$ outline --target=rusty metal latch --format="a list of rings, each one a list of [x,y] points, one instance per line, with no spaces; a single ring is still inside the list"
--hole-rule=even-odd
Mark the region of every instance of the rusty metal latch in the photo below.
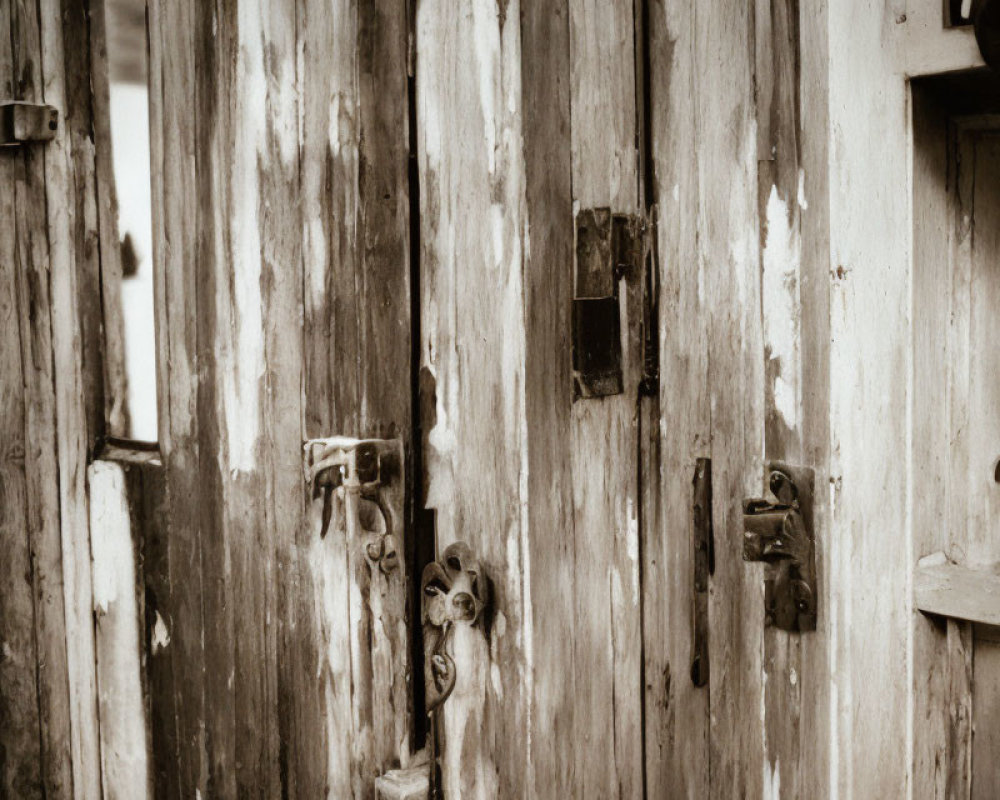
[[[45,142],[54,139],[59,126],[59,112],[54,106],[16,101],[0,102],[0,146],[11,147],[34,142]]]
[[[816,629],[817,601],[813,523],[814,470],[773,462],[769,466],[769,488],[774,499],[749,499],[744,501],[743,512],[744,527],[743,558],[746,562],[761,561],[767,564],[765,575],[765,624],[789,631],[812,631]]]
[[[323,504],[320,536],[325,539],[331,521],[333,496],[336,491],[343,495],[349,535],[364,531],[368,539],[364,549],[368,559],[387,575],[400,566],[396,529],[400,523],[385,495],[387,490],[402,492],[403,460],[402,442],[398,440],[364,439],[337,436],[307,441],[304,446],[306,478],[314,500],[322,496]],[[365,501],[378,512],[375,516],[380,518],[381,525],[365,524],[361,502]]]
[[[455,686],[457,677],[456,663],[448,647],[457,625],[478,626],[489,599],[489,586],[478,559],[466,543],[457,542],[447,547],[440,559],[427,565],[422,576],[422,619],[425,654],[425,670],[426,710],[429,715],[448,698]]]

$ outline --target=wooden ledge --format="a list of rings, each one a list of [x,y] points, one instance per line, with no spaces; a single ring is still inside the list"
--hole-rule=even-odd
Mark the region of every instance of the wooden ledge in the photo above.
[[[972,568],[944,561],[942,557],[931,557],[921,560],[914,573],[914,597],[916,606],[921,612],[990,625],[1000,626],[1000,574],[987,567]]]

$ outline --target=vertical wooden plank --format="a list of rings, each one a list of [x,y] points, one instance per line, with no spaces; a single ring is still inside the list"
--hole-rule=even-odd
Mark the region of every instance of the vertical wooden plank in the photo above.
[[[103,799],[147,797],[148,767],[147,762],[148,746],[141,676],[142,670],[139,610],[136,601],[136,560],[125,475],[120,464],[98,461],[88,467],[88,482],[95,617]]]
[[[997,629],[988,629],[984,627],[974,633],[975,640],[974,678],[975,686],[972,705],[972,715],[974,723],[973,747],[971,755],[972,765],[971,800],[986,800],[997,796],[1000,791],[1000,769],[996,756],[1000,743],[1000,665],[1000,643]]]
[[[305,336],[304,407],[306,439],[339,435],[402,439],[410,455],[411,423],[410,304],[407,85],[408,21],[405,4],[383,2],[372,4],[303,2],[299,4],[302,164]],[[313,796],[326,784],[330,796],[373,796],[375,776],[395,766],[406,765],[410,754],[410,691],[405,567],[385,575],[365,556],[363,540],[350,535],[339,513],[325,538],[321,536],[323,498],[313,501],[308,522],[300,532],[299,551],[309,554],[300,571],[308,632],[301,643],[303,668],[312,670],[318,652],[322,668],[319,683],[310,682],[307,698],[322,694],[325,710],[318,717],[316,699],[303,699],[298,714],[318,731],[299,751],[303,798]],[[401,554],[407,548],[408,512],[394,523]],[[313,747],[319,750],[311,765],[304,757]]]
[[[171,644],[161,657],[169,659],[174,679],[172,703],[176,710],[177,753],[175,766],[180,796],[207,795],[207,748],[204,712],[206,677],[203,628],[204,579],[202,573],[202,504],[193,500],[201,496],[199,425],[197,413],[198,371],[197,332],[199,283],[191,262],[196,258],[197,216],[196,171],[200,161],[196,133],[200,116],[194,102],[197,55],[195,45],[194,4],[187,2],[162,3],[154,0],[149,3],[150,93],[154,267],[154,306],[156,313],[158,408],[158,427],[165,474],[166,505],[170,519],[165,561],[170,591],[162,590],[158,595],[160,615],[167,623]]]
[[[150,795],[161,800],[180,800],[178,717],[177,691],[172,654],[177,631],[173,615],[176,608],[170,574],[170,532],[164,470],[162,464],[145,466],[135,470],[129,495],[133,505],[132,516],[138,530],[137,549],[141,554],[142,640],[144,663],[145,710],[148,729]]]
[[[40,50],[46,54],[41,69],[44,101],[64,111],[66,124],[45,148],[45,177],[52,306],[60,311],[52,317],[52,341],[54,361],[56,435],[58,450],[59,499],[66,625],[69,680],[73,793],[80,798],[99,796],[100,770],[88,523],[85,474],[90,429],[88,413],[95,383],[83,363],[83,336],[91,343],[94,329],[83,332],[77,274],[88,270],[87,231],[94,231],[86,218],[88,189],[86,142],[81,138],[80,119],[71,117],[72,112],[83,113],[81,106],[88,105],[82,81],[88,70],[67,61],[66,30],[71,30],[77,8],[52,0],[39,2]]]
[[[52,340],[44,153],[30,150],[4,162],[12,183],[7,196],[12,212],[4,218],[14,220],[11,259],[20,335],[20,368],[9,373],[22,379],[17,391],[24,391],[23,447],[26,484],[26,541],[31,557],[31,580],[33,585],[39,734],[38,772],[44,792],[54,796],[72,791],[70,709],[61,539],[59,519],[59,482],[56,459],[55,391]],[[10,96],[36,102],[44,96],[38,65],[41,54],[38,7],[19,3],[5,6],[6,20],[4,40],[12,49],[0,48],[9,59]]]
[[[909,127],[905,80],[897,67],[900,3],[851,2],[829,4],[829,39],[831,324],[830,343],[830,520],[827,529],[827,580],[829,584],[831,705],[829,793],[878,797],[919,790],[910,781],[908,736],[899,734],[910,724],[910,601],[912,541],[908,501],[907,443],[910,408],[910,268]],[[872,532],[906,529],[903,546],[897,537]],[[909,680],[897,681],[903,653]],[[889,147],[860,147],[861,142],[891,142]],[[883,192],[870,190],[873,185],[895,188]]]
[[[713,486],[716,568],[709,600],[712,683],[711,700],[710,795],[769,796],[774,790],[774,774],[764,760],[763,745],[765,717],[762,677],[763,594],[760,567],[742,563],[742,498],[759,495],[762,483],[764,372],[759,306],[752,300],[760,295],[756,157],[750,66],[753,62],[751,8],[739,3],[724,3],[696,16],[696,68],[701,78],[697,110],[699,129],[699,237],[708,323],[709,394],[711,406]]]
[[[570,88],[567,81],[550,77],[570,75],[570,41],[567,0],[530,4],[523,9],[521,23],[526,216],[524,276],[525,332],[525,401],[528,476],[536,476],[529,487],[527,560],[529,565],[533,663],[530,728],[531,748],[527,796],[572,796],[584,771],[578,745],[590,729],[589,710],[582,705],[575,687],[574,660],[576,619],[573,520],[573,473],[570,459],[572,388],[570,342],[574,247],[570,121]]]
[[[1000,396],[997,380],[1000,358],[996,344],[999,331],[997,310],[1000,306],[1000,270],[997,265],[1000,248],[1000,133],[995,128],[968,135],[972,146],[961,148],[960,170],[971,171],[970,279],[968,286],[968,376],[966,473],[961,484],[967,497],[965,561],[971,564],[994,564],[1000,560],[998,539],[1000,511],[1000,488],[995,479],[1000,448],[1000,420],[996,419]],[[997,795],[1000,790],[1000,770],[995,756],[1000,739],[1000,652],[995,629],[982,636],[976,634],[973,661],[971,796],[977,800]]]
[[[31,356],[30,334],[21,330],[19,286],[25,279],[17,274],[30,268],[31,256],[27,235],[19,243],[16,200],[18,182],[24,190],[26,158],[20,153],[0,153],[0,217],[7,221],[0,229],[0,336],[5,343],[0,354],[0,429],[5,443],[0,461],[0,546],[5,554],[0,567],[0,650],[0,795],[40,799],[44,794],[36,670],[38,662],[36,642],[30,531],[27,504],[28,489],[25,472],[26,424],[25,376],[22,361],[25,352]],[[15,97],[16,76],[12,45],[18,32],[9,5],[0,10],[0,77],[5,95]]]
[[[799,297],[801,304],[801,361],[802,461],[815,470],[814,524],[817,585],[821,607],[830,609],[839,589],[830,582],[828,567],[830,494],[830,428],[829,417],[831,384],[830,359],[830,187],[828,150],[830,146],[828,3],[824,0],[797,14],[799,74],[795,101],[799,109],[799,171],[794,199],[800,215],[801,245]],[[830,754],[831,681],[829,676],[830,614],[820,610],[816,633],[800,637],[800,668],[783,676],[790,684],[797,679],[799,685],[800,719],[796,788],[802,796],[823,797],[829,792]],[[768,710],[779,718],[785,713],[783,708]]]
[[[525,794],[530,677],[533,673],[530,604],[531,571],[528,542],[525,400],[525,340],[523,297],[524,166],[520,126],[522,75],[519,4],[477,0],[463,6],[432,0],[416,8],[418,155],[420,170],[421,246],[421,364],[425,401],[433,405],[425,453],[426,505],[436,511],[439,551],[460,538],[472,547],[492,583],[494,608],[489,635],[488,662],[459,663],[459,681],[472,679],[471,691],[445,701],[444,789],[446,797],[519,797]]]
[[[690,3],[666,1],[649,3],[649,40],[652,148],[658,218],[661,326],[659,333],[662,458],[658,477],[661,495],[661,525],[642,544],[645,674],[645,763],[648,797],[702,798],[709,794],[709,695],[716,680],[703,689],[694,686],[691,677],[694,600],[691,578],[693,571],[692,479],[697,457],[710,455],[707,325],[702,266],[698,244],[699,201],[696,97],[700,80],[695,61],[695,12]]]
[[[99,276],[101,372],[103,408],[100,414],[109,436],[126,437],[130,430],[128,415],[127,379],[125,367],[124,316],[121,293],[122,270],[118,224],[118,203],[112,158],[110,120],[110,98],[106,14],[106,0],[92,0],[88,13],[92,112],[97,227],[99,235]]]
[[[641,315],[641,295],[622,286],[621,297],[623,367],[626,390],[621,396],[574,402],[572,410],[571,462],[574,476],[575,599],[576,603],[575,691],[586,726],[577,731],[578,794],[634,796],[641,793],[641,645],[637,463],[637,395],[642,353],[633,345]],[[573,0],[569,3],[571,88],[572,180],[574,210],[611,206],[613,212],[635,213],[639,206],[633,9],[629,5]]]

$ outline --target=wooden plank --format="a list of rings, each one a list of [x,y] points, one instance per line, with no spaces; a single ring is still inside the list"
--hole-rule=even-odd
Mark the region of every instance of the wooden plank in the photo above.
[[[99,702],[103,798],[147,798],[149,747],[141,678],[143,647],[136,590],[136,561],[125,473],[121,466],[112,462],[96,461],[88,467],[89,508],[91,527],[91,545]]]
[[[125,363],[124,319],[121,291],[122,271],[118,222],[118,203],[112,155],[111,123],[106,6],[105,0],[94,0],[89,7],[89,29],[90,72],[93,109],[93,139],[100,265],[99,291],[102,335],[100,340],[104,406],[101,417],[108,436],[127,437],[131,431],[128,410],[128,388]],[[139,32],[145,40],[145,26]]]
[[[430,425],[424,457],[428,483],[424,504],[436,511],[438,550],[461,538],[471,546],[492,584],[495,608],[489,630],[488,662],[458,663],[458,672],[485,676],[475,691],[449,698],[444,705],[446,737],[442,768],[446,797],[520,797],[526,793],[527,744],[532,652],[526,456],[524,288],[522,283],[525,167],[521,147],[522,59],[519,4],[477,0],[460,9],[450,3],[433,0],[418,4],[416,18],[418,152],[421,219],[421,383]]]
[[[92,360],[84,371],[82,338],[87,334],[90,343],[96,328],[83,332],[79,300],[78,272],[87,270],[86,248],[89,229],[86,218],[88,185],[85,132],[82,136],[79,118],[66,125],[46,147],[44,163],[52,307],[61,310],[52,316],[52,342],[54,365],[56,436],[58,451],[59,499],[66,630],[73,634],[66,637],[69,684],[73,789],[75,798],[96,797],[100,791],[100,768],[88,521],[84,465],[87,459],[90,403],[95,385]],[[58,0],[43,0],[39,3],[40,49],[45,55],[41,70],[44,100],[67,114],[82,113],[81,106],[89,104],[84,83],[89,68],[66,61],[68,49],[63,36],[73,29],[78,8],[72,3],[67,11]]]
[[[708,351],[716,565],[709,602],[712,685],[710,696],[710,794],[765,796],[774,790],[775,774],[764,760],[764,701],[762,680],[763,592],[760,568],[742,563],[742,498],[759,495],[762,480],[764,375],[760,310],[748,298],[760,296],[759,243],[757,239],[757,184],[752,81],[752,9],[744,4],[723,3],[695,17],[695,67],[700,77],[697,112],[699,123],[699,242],[708,330]],[[724,127],[712,121],[729,120]]]
[[[37,657],[31,554],[31,537],[27,510],[25,384],[22,362],[24,352],[31,356],[30,334],[21,328],[19,284],[26,282],[18,273],[30,266],[31,252],[21,253],[30,243],[25,235],[19,243],[16,200],[18,182],[24,187],[27,160],[19,153],[0,156],[0,217],[13,223],[0,226],[0,336],[6,344],[0,353],[0,428],[5,444],[0,462],[0,546],[5,554],[0,566],[0,647],[4,653],[0,663],[0,794],[11,797],[44,798],[38,686],[36,679]],[[0,78],[12,98],[19,76],[15,74],[11,7],[0,8]]]
[[[816,633],[800,637],[801,665],[794,677],[790,670],[785,677],[790,684],[796,678],[801,688],[800,738],[797,782],[801,796],[823,797],[830,792],[831,748],[830,613],[836,590],[828,576],[830,493],[830,438],[829,415],[832,376],[830,370],[830,277],[831,273],[829,149],[831,145],[829,97],[829,43],[825,4],[798,15],[799,82],[796,96],[800,115],[798,184],[794,201],[800,211],[801,249],[799,296],[801,304],[802,462],[815,469],[814,530],[816,537],[816,570],[820,609]],[[782,709],[773,710],[780,717]]]
[[[169,771],[176,775],[180,796],[207,795],[208,757],[204,713],[206,677],[203,625],[204,581],[201,568],[203,541],[202,504],[194,501],[211,485],[202,486],[199,463],[197,319],[199,315],[197,273],[190,267],[197,252],[196,117],[190,113],[196,78],[196,32],[193,2],[149,3],[150,70],[150,135],[151,139],[154,272],[154,306],[157,316],[157,360],[158,426],[165,476],[170,535],[162,562],[170,589],[158,592],[159,612],[169,630],[170,646],[160,657],[170,661],[172,698],[153,698],[152,705],[176,709],[176,762],[168,766],[156,759],[157,792],[165,791],[160,776]],[[225,692],[218,702],[227,702]]]
[[[25,394],[25,465],[27,480],[27,522],[33,561],[34,607],[38,664],[38,697],[40,717],[41,777],[47,794],[57,796],[70,790],[72,779],[70,756],[70,706],[61,540],[59,521],[59,486],[56,445],[55,393],[50,294],[50,264],[46,226],[46,195],[44,161],[40,153],[25,152],[23,180],[15,182],[16,229],[19,242],[18,301],[21,335],[21,357]],[[42,97],[41,76],[36,68],[40,52],[38,8],[11,5],[20,35],[18,88],[24,99],[39,101]]]
[[[408,19],[404,4],[381,2],[359,9],[349,2],[301,4],[298,27],[305,43],[301,71],[303,105],[302,149],[305,334],[305,427],[307,439],[337,435],[401,438],[409,446],[411,434],[410,300],[407,87]],[[362,537],[349,536],[339,511],[327,537],[321,537],[323,498],[316,498],[299,536],[300,551],[310,554],[301,568],[309,638],[302,642],[302,669],[311,670],[319,652],[323,669],[319,684],[309,679],[306,696],[297,701],[297,713],[320,732],[299,751],[302,797],[311,797],[325,784],[333,796],[372,796],[375,778],[390,767],[407,764],[410,753],[410,678],[406,615],[406,567],[384,576],[366,557]],[[401,557],[409,546],[409,513],[400,494],[400,515],[394,526]],[[325,697],[325,719],[317,717],[316,693]],[[411,485],[412,468],[406,460],[405,486]],[[317,746],[320,756],[308,764],[308,753]]]
[[[913,283],[913,378],[915,386],[952,378],[952,279],[954,170],[950,166],[953,149],[949,144],[947,111],[927,92],[918,87],[913,92],[913,220],[914,242]],[[957,626],[917,614],[913,618],[913,785],[928,787],[932,797],[968,796],[956,787],[959,765],[966,761],[955,748],[970,754],[967,740],[949,709],[965,707],[966,703],[951,693],[960,686],[952,678],[964,674],[965,649],[948,645],[961,642]],[[913,400],[913,460],[921,467],[914,472],[913,507],[913,547],[918,554],[952,549],[951,493],[952,391],[915,393]],[[957,654],[960,660],[953,664],[951,658]]]
[[[626,283],[620,285],[622,352],[626,391],[623,395],[573,403],[570,448],[573,476],[575,584],[575,691],[578,699],[577,758],[577,794],[636,796],[642,786],[641,641],[637,464],[637,393],[643,355],[637,345],[641,315],[641,291],[629,291]],[[569,7],[570,43],[570,89],[573,203],[576,210],[609,206],[615,213],[637,213],[640,200],[636,138],[637,134],[633,11],[627,5],[571,0]]]
[[[984,800],[995,797],[1000,790],[1000,768],[996,756],[1000,743],[1000,646],[995,630],[987,632],[976,629],[975,640],[974,673],[973,677],[975,689],[973,695],[971,712],[974,729],[972,753],[972,780],[970,797],[974,800]]]
[[[700,77],[695,64],[695,13],[691,5],[683,2],[650,3],[649,31],[652,149],[658,219],[657,225],[661,316],[660,345],[661,464],[660,468],[661,524],[642,540],[645,677],[645,765],[648,797],[702,798],[709,794],[709,689],[697,689],[691,681],[693,596],[690,578],[692,574],[692,483],[696,458],[710,453],[706,311],[702,294],[703,269],[698,246],[699,171],[696,88]]]
[[[914,571],[914,600],[917,608],[923,612],[973,622],[1000,626],[1000,573],[983,569],[976,569],[954,564],[919,565]]]
[[[941,0],[909,0],[905,3],[895,3],[892,9],[892,24],[900,29],[902,38],[900,58],[902,74],[909,78],[977,68],[984,66],[971,26],[951,28],[944,27],[944,7]]]
[[[528,539],[533,671],[531,693],[529,795],[572,796],[586,768],[576,747],[566,745],[586,735],[588,713],[575,689],[574,652],[576,638],[572,474],[570,455],[572,388],[570,342],[574,244],[569,84],[550,77],[570,75],[570,38],[567,0],[541,4],[532,2],[523,8],[521,21],[523,129],[525,166],[526,242],[524,261],[526,438],[528,475],[544,476],[530,495],[527,511]]]
[[[756,2],[755,6],[756,108],[758,127],[758,214],[760,221],[761,302],[764,359],[764,440],[766,458],[793,463],[803,463],[803,349],[802,256],[802,220],[805,174],[801,165],[801,58],[798,2]],[[801,743],[802,687],[802,650],[804,638],[772,627],[764,631],[764,711],[765,796],[784,792],[793,797],[802,796],[804,776],[810,771],[802,762]],[[765,573],[782,569],[777,565],[764,567]]]
[[[906,735],[911,681],[909,634],[912,610],[907,603],[912,540],[909,533],[907,465],[908,415],[911,382],[910,335],[910,201],[908,194],[910,167],[907,148],[859,147],[857,143],[909,141],[906,87],[897,62],[899,26],[892,23],[900,3],[850,2],[829,4],[830,221],[830,516],[826,531],[826,579],[829,585],[831,706],[829,793],[845,796],[889,796],[910,790],[909,740]],[[897,530],[906,523],[905,547],[893,536],[869,535],[872,531]],[[910,679],[897,681],[902,653]],[[896,188],[879,193],[869,189],[875,185]],[[877,600],[867,589],[878,585]]]

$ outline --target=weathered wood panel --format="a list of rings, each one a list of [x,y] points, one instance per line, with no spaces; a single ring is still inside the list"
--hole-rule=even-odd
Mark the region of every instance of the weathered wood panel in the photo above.
[[[90,107],[89,60],[80,54],[89,54],[89,45],[79,41],[85,29],[81,4],[43,0],[38,4],[40,64],[44,101],[62,110],[64,122],[53,141],[45,146],[44,168],[52,309],[52,348],[54,369],[56,438],[58,457],[59,506],[69,685],[73,794],[80,798],[97,797],[100,791],[98,724],[85,468],[92,435],[103,419],[103,376],[99,355],[99,303],[91,296],[81,296],[81,288],[90,286],[97,273],[94,242],[97,236],[94,194],[94,165],[88,115]]]
[[[521,797],[527,792],[528,728],[533,635],[529,611],[532,570],[529,558],[527,446],[525,420],[525,349],[523,259],[525,168],[521,139],[522,59],[519,4],[477,0],[462,7],[435,1],[419,3],[416,17],[418,157],[420,167],[421,247],[421,340],[422,402],[431,404],[432,426],[426,437],[425,466],[428,482],[425,504],[436,511],[438,550],[457,540],[465,540],[479,558],[492,586],[493,614],[487,629],[489,658],[481,651],[474,662],[458,661],[458,685],[442,708],[444,719],[443,787],[446,797]]]
[[[199,460],[197,319],[198,315],[198,279],[191,262],[197,256],[196,115],[191,113],[196,79],[194,4],[149,2],[150,94],[150,128],[154,273],[154,307],[156,311],[158,426],[165,477],[166,508],[169,515],[169,531],[158,571],[165,582],[157,596],[159,611],[170,633],[170,646],[153,661],[169,661],[171,697],[155,696],[151,699],[154,719],[166,707],[175,714],[177,751],[174,765],[156,765],[158,796],[164,796],[160,777],[169,771],[175,775],[180,797],[207,792],[207,749],[204,715],[206,676],[202,616],[205,591],[202,570],[202,541]]]
[[[577,401],[573,404],[570,445],[573,476],[573,531],[575,568],[575,684],[580,724],[576,727],[577,797],[636,796],[642,792],[641,637],[639,574],[639,527],[637,394],[642,365],[642,350],[636,346],[641,315],[641,293],[627,290],[624,282],[620,285],[621,335],[625,392],[617,396]],[[633,9],[629,5],[573,0],[569,3],[572,170],[573,201],[575,210],[608,207],[615,213],[639,212],[636,98]]]
[[[3,659],[9,676],[3,679],[5,708],[2,792],[24,797],[67,795],[73,791],[70,696],[60,529],[59,476],[56,459],[55,383],[52,344],[50,277],[44,152],[34,147],[0,154],[0,178],[4,199],[2,245],[5,303],[5,354],[12,360],[4,370],[5,437],[9,442],[5,464],[5,532],[1,540],[13,574],[5,584],[4,600],[16,608],[16,620],[3,611],[4,638],[15,655]],[[14,2],[0,9],[0,75],[6,97],[38,102],[45,97],[39,66],[41,51],[38,7]],[[30,651],[16,633],[31,628]],[[22,586],[31,593],[27,599],[18,589]]]
[[[523,8],[521,21],[523,129],[526,201],[524,262],[526,435],[529,484],[527,561],[529,565],[532,653],[530,738],[532,743],[527,796],[574,796],[586,774],[582,748],[566,745],[585,736],[590,712],[576,691],[574,670],[576,583],[573,530],[573,472],[570,457],[572,389],[570,341],[574,246],[569,80],[549,80],[549,76],[570,75],[570,37],[567,0],[530,4]]]
[[[645,671],[645,765],[648,797],[703,798],[709,793],[709,687],[695,688],[691,678],[694,615],[693,568],[693,479],[697,457],[709,457],[711,444],[708,385],[707,312],[703,290],[703,266],[699,251],[698,114],[696,99],[700,78],[695,62],[695,12],[686,2],[650,2],[648,15],[650,72],[652,152],[656,196],[661,320],[659,335],[660,356],[661,460],[659,474],[649,478],[660,482],[661,524],[642,540],[642,561]]]
[[[411,433],[410,298],[407,87],[408,19],[404,3],[306,3],[299,5],[299,30],[304,39],[300,73],[304,104],[302,115],[303,234],[305,267],[305,432],[307,439],[337,435],[402,439],[409,449]],[[322,754],[315,780],[327,782],[331,796],[342,796],[350,785],[355,796],[372,796],[375,775],[407,763],[410,753],[410,681],[406,613],[407,570],[404,555],[409,539],[409,510],[393,523],[400,548],[400,567],[387,576],[365,557],[363,541],[339,512],[325,540],[320,536],[323,498],[314,499],[309,524],[300,532],[298,546],[308,556],[301,571],[303,596],[297,599],[313,607],[304,617],[317,616],[304,646],[303,667],[310,669],[316,658],[306,655],[311,649],[322,654],[321,690],[325,699],[324,737],[302,748],[320,746]],[[301,714],[316,715],[324,707],[314,699],[301,702]],[[412,467],[405,458],[404,485],[411,486]],[[317,790],[304,781],[301,793],[306,798]],[[301,776],[317,770],[303,761]]]
[[[907,410],[910,400],[910,223],[908,125],[905,79],[899,65],[899,15],[905,13],[904,2],[871,3],[853,1],[829,4],[830,226],[830,518],[825,530],[829,597],[831,704],[829,793],[860,796],[892,796],[910,791],[908,725],[910,682],[895,678],[909,659],[911,536],[905,533],[904,546],[892,532],[908,525]]]
[[[974,730],[971,757],[972,773],[970,797],[974,800],[984,800],[997,797],[1000,792],[1000,765],[996,755],[1000,748],[1000,630],[995,627],[977,627],[974,635],[975,645],[972,705],[971,712]]]
[[[372,568],[362,554],[352,560],[344,537],[320,537],[321,502],[307,518],[302,468],[302,438],[338,434],[410,437],[410,379],[405,7],[233,2],[214,10],[193,4],[150,4],[152,136],[162,440],[170,518],[163,614],[171,620],[170,670],[162,674],[175,696],[159,700],[177,711],[179,792],[233,796],[244,792],[305,797],[373,796],[375,775],[409,758],[409,695],[402,569],[389,587],[367,577]],[[388,591],[399,610],[379,620],[378,601]],[[382,623],[392,645],[366,635]],[[400,518],[397,535],[404,544],[407,519]],[[386,681],[391,693],[364,692]]]
[[[700,77],[696,114],[703,124],[698,133],[699,191],[699,246],[708,330],[708,364],[716,567],[709,604],[711,626],[710,653],[713,681],[710,696],[710,795],[767,796],[773,789],[774,773],[765,767],[762,670],[763,640],[763,591],[761,567],[742,563],[742,498],[759,495],[762,484],[764,369],[760,309],[748,299],[760,296],[755,124],[752,84],[752,9],[741,3],[723,3],[695,17],[695,67]]]
[[[125,473],[121,465],[97,460],[88,469],[88,488],[93,570],[93,596],[96,631],[96,647],[103,799],[148,797],[149,777],[148,764],[149,750],[142,683],[144,644],[140,629],[140,609],[137,602],[137,562],[142,553],[136,549],[140,542],[133,532]]]

